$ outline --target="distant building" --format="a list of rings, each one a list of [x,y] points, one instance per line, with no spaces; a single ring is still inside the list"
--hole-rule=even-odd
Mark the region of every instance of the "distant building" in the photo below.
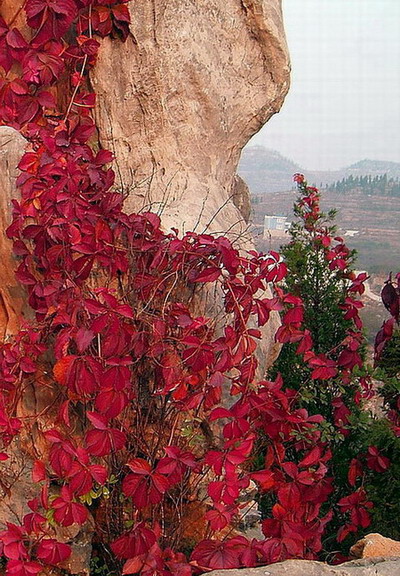
[[[353,237],[359,234],[359,230],[348,230],[344,232],[344,236],[347,237]]]
[[[264,239],[268,238],[271,236],[284,236],[290,224],[287,217],[279,215],[265,215],[264,220],[264,226],[263,235]]]

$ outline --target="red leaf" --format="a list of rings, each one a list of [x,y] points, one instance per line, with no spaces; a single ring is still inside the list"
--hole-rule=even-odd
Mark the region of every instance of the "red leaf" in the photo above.
[[[314,357],[309,360],[310,366],[314,367],[311,376],[312,380],[313,379],[327,380],[336,376],[337,374],[337,369],[334,361],[329,360],[325,355],[321,354]]]
[[[145,475],[149,474],[151,470],[151,465],[145,460],[140,458],[136,458],[131,460],[127,463],[127,465],[131,470],[134,474],[141,475]]]
[[[155,504],[161,501],[164,494],[170,486],[170,482],[166,477],[152,469],[149,463],[142,459],[137,458],[129,462],[128,465],[133,472],[124,478],[122,488],[125,495],[131,497],[133,502],[136,507],[141,508],[148,506],[150,504]]]
[[[263,470],[254,472],[249,475],[254,480],[259,483],[261,491],[265,491],[269,490],[275,486],[276,482],[274,474],[271,470]]]
[[[399,319],[400,302],[399,295],[394,287],[391,282],[391,278],[389,278],[381,292],[381,296],[383,304],[394,318],[397,322]]]
[[[36,552],[37,558],[50,565],[55,565],[60,563],[66,560],[70,557],[71,553],[71,547],[67,544],[58,542],[54,539],[42,539],[39,544]]]
[[[321,447],[319,446],[315,446],[315,447],[311,449],[309,453],[299,462],[299,467],[307,468],[316,464],[321,460],[322,452]]]
[[[113,153],[107,150],[99,150],[95,158],[95,163],[99,165],[104,165],[112,162],[114,158],[114,157]]]
[[[297,508],[301,503],[301,494],[298,486],[293,482],[288,483],[288,484],[281,486],[278,490],[277,494],[280,501],[283,506],[288,510]]]
[[[215,503],[213,509],[207,511],[205,515],[206,520],[208,520],[210,524],[211,529],[215,531],[219,531],[226,527],[231,522],[233,515],[232,507],[229,507],[223,504]]]
[[[213,282],[219,278],[222,272],[220,268],[215,266],[205,268],[205,269],[198,273],[194,271],[189,275],[189,280],[192,282]]]
[[[3,549],[2,553],[9,559],[14,560],[21,560],[29,558],[24,542],[26,539],[26,534],[22,528],[14,524],[7,522],[7,529],[0,532],[0,541],[3,545]]]
[[[114,16],[117,20],[126,22],[130,23],[130,17],[129,10],[127,6],[123,4],[116,4],[118,5],[112,7],[112,12]]]
[[[188,468],[194,468],[196,465],[196,461],[194,455],[190,452],[184,452],[179,447],[173,446],[165,447],[165,452],[167,453],[167,457],[161,458],[157,464],[156,469],[157,472],[167,475],[171,484],[179,482]]]
[[[124,448],[127,440],[125,433],[115,428],[96,428],[96,429],[88,431],[85,436],[85,441],[88,452],[94,456],[106,456],[112,453],[114,453]]]
[[[67,486],[62,486],[60,496],[55,499],[52,503],[52,507],[54,508],[54,520],[63,526],[70,526],[75,523],[82,525],[86,520],[88,516],[88,512],[85,506],[73,500],[73,491]]]
[[[284,315],[282,320],[283,324],[301,323],[303,321],[304,315],[304,308],[301,306],[295,306],[287,311]]]
[[[106,417],[97,413],[93,412],[87,412],[87,416],[90,421],[94,427],[100,430],[106,430],[108,425],[108,421]]]
[[[127,395],[122,391],[118,391],[113,388],[107,388],[101,390],[97,396],[95,402],[95,408],[106,417],[107,420],[117,417],[124,409],[128,405],[129,401]]]
[[[239,557],[235,548],[229,545],[229,541],[202,540],[195,548],[191,556],[191,562],[196,564],[200,569],[208,571],[213,570],[237,568],[240,567]]]
[[[348,474],[348,478],[349,484],[353,487],[355,486],[357,477],[361,476],[363,471],[361,463],[357,458],[353,458],[350,463]]]
[[[53,372],[56,379],[59,383],[66,386],[72,391],[80,395],[86,396],[95,392],[98,387],[103,371],[101,364],[96,358],[89,356],[82,356],[70,355],[62,358],[57,362],[53,368]]]
[[[340,527],[337,533],[336,539],[338,542],[342,542],[350,533],[357,532],[358,528],[359,527],[351,524],[347,524],[345,525]]]
[[[211,413],[210,412],[209,420],[210,422],[218,419],[225,418],[230,418],[232,417],[232,413],[226,408],[220,407],[213,409]]]
[[[133,527],[130,531],[122,535],[113,542],[111,544],[111,549],[118,558],[125,559],[130,559],[141,555],[149,551],[156,541],[156,536],[153,530],[147,527],[144,522],[140,522]]]
[[[375,446],[369,446],[367,455],[366,459],[368,467],[373,470],[379,473],[383,472],[388,469],[391,463],[389,459],[385,456],[380,453],[379,449]]]
[[[43,566],[37,562],[33,561],[9,560],[7,564],[7,576],[36,576],[40,573],[43,573]]]
[[[45,480],[47,477],[45,466],[43,462],[38,460],[36,460],[33,465],[32,474],[32,481],[36,483]]]
[[[79,353],[82,353],[88,348],[92,341],[94,337],[94,332],[83,327],[80,327],[76,333],[75,338],[75,339]]]
[[[38,43],[54,38],[58,39],[64,35],[77,14],[77,6],[73,0],[26,0],[25,9],[27,16],[27,22],[30,27],[40,29],[34,40]]]

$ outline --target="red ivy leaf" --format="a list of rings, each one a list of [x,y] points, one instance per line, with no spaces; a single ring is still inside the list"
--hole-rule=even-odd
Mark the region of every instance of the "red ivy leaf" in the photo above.
[[[40,563],[33,561],[9,560],[7,564],[7,576],[36,576],[40,573],[43,573],[43,567]]]
[[[229,541],[202,540],[195,548],[191,556],[191,561],[197,565],[200,569],[208,571],[211,570],[238,568],[240,564],[239,558],[236,549],[230,545]]]
[[[36,553],[38,559],[50,565],[55,565],[60,563],[66,560],[70,557],[71,553],[71,547],[67,544],[59,542],[54,539],[42,539],[39,544]]]
[[[36,460],[33,465],[32,474],[32,481],[36,483],[45,480],[47,477],[45,466],[43,462],[38,460]]]
[[[127,438],[124,432],[115,428],[96,428],[96,429],[88,431],[85,436],[85,441],[88,452],[94,456],[105,456],[118,451],[125,447]]]
[[[60,496],[55,499],[52,503],[52,507],[54,508],[54,520],[63,526],[70,526],[75,523],[81,525],[87,520],[88,512],[84,505],[74,501],[74,495],[71,489],[67,486],[62,486]]]
[[[62,37],[68,29],[70,25],[77,15],[77,7],[74,0],[26,0],[25,9],[27,16],[27,22],[30,27],[39,29],[38,33],[35,38],[35,42],[39,44],[43,42],[54,38],[58,39]]]
[[[28,553],[24,541],[26,540],[27,536],[24,530],[19,526],[7,522],[7,529],[0,532],[0,541],[3,545],[3,549],[2,553],[9,559],[16,560],[28,559]]]
[[[368,449],[366,459],[368,467],[376,472],[381,473],[387,470],[391,464],[390,459],[380,453],[379,449],[375,446],[369,446]]]
[[[127,466],[133,471],[124,478],[122,488],[125,495],[131,498],[136,507],[141,508],[148,506],[150,504],[155,504],[161,501],[164,494],[170,486],[170,482],[166,477],[155,470],[153,470],[148,462],[140,458],[137,458],[130,461]]]
[[[233,509],[223,504],[216,503],[212,509],[207,511],[205,515],[206,520],[208,520],[210,524],[211,529],[215,531],[219,531],[226,527],[231,521],[233,516]]]
[[[111,544],[111,549],[118,558],[125,559],[132,559],[149,551],[156,541],[156,537],[155,532],[148,527],[144,522],[140,522],[133,527],[129,532],[123,534],[112,543]]]
[[[276,482],[274,474],[271,470],[261,470],[250,474],[250,477],[254,480],[259,483],[261,491],[265,491],[269,490],[275,486]]]

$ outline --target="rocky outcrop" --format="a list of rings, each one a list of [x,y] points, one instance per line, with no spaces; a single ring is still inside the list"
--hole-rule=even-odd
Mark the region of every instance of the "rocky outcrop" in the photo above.
[[[8,127],[0,127],[0,172],[1,176],[0,185],[0,278],[0,341],[17,331],[21,318],[24,305],[24,294],[16,280],[14,274],[16,263],[12,253],[12,243],[6,236],[5,231],[11,222],[12,199],[17,197],[15,182],[17,175],[17,166],[25,148],[26,141],[15,129]]]
[[[375,559],[365,559],[349,562],[336,566],[331,566],[320,562],[300,560],[291,560],[263,567],[233,570],[217,570],[207,573],[211,576],[398,576],[400,573],[400,558],[377,558]]]
[[[248,189],[235,173],[242,148],[253,134],[275,113],[279,111],[289,86],[289,60],[282,21],[281,0],[176,0],[137,0],[129,4],[131,15],[130,33],[125,43],[115,42],[107,38],[102,41],[98,62],[91,78],[97,97],[96,113],[101,145],[114,152],[117,184],[126,194],[125,209],[129,212],[150,209],[159,213],[165,229],[176,228],[181,232],[192,230],[196,232],[225,233],[241,248],[254,248],[248,232],[250,206]],[[279,323],[278,314],[272,313],[270,322],[264,329],[259,351],[260,377],[276,357],[279,349],[273,339]],[[207,314],[216,315],[217,301],[212,295],[210,305],[203,303]]]
[[[247,187],[235,175],[241,150],[252,135],[280,108],[289,86],[289,63],[282,22],[281,0],[150,0],[137,0],[129,3],[132,21],[126,43],[103,39],[99,58],[91,79],[98,96],[96,112],[101,146],[114,151],[117,185],[125,192],[127,212],[149,209],[161,214],[164,228],[176,227],[181,231],[228,233],[238,246],[245,248],[253,247],[247,233],[250,204]],[[12,255],[11,243],[4,234],[11,218],[11,200],[17,193],[15,186],[16,168],[25,146],[25,140],[11,128],[0,128],[1,203],[0,270],[0,338],[6,339],[17,331],[24,311],[24,295],[14,278],[16,263]],[[15,448],[15,462],[7,463],[9,473],[19,478],[17,486],[13,477],[13,501],[8,500],[7,490],[0,492],[0,526],[7,521],[18,521],[26,510],[25,504],[36,491],[30,478],[32,460],[28,448],[35,444],[35,438],[20,438]],[[273,338],[277,321],[276,316],[263,340],[260,355],[266,364],[277,354]],[[31,396],[40,405],[49,401],[51,388],[43,387],[43,396],[36,395],[36,381],[32,383],[18,409],[28,414]],[[1,9],[3,17],[19,25],[23,17],[22,2],[3,0]],[[80,572],[87,568],[87,557],[80,551],[83,564],[77,563],[70,571]],[[85,555],[90,553],[89,538],[86,534],[81,538]],[[4,463],[0,475],[3,483],[6,475]],[[78,538],[74,534],[73,541],[79,546]],[[21,504],[16,509],[14,499]]]
[[[383,536],[377,533],[372,533],[367,535],[356,543],[350,550],[350,553],[353,557],[360,558],[391,556],[396,556],[400,557],[400,542]]]
[[[174,3],[167,0],[137,0],[130,4],[131,18],[130,35],[124,44],[107,39],[103,40],[97,66],[91,78],[98,96],[97,117],[101,143],[115,152],[117,181],[127,195],[126,207],[131,211],[147,208],[161,212],[164,226],[187,230],[221,232],[230,231],[233,237],[245,234],[246,224],[234,199],[236,192],[235,173],[242,148],[253,134],[280,108],[289,86],[289,65],[282,20],[280,0],[178,0]]]

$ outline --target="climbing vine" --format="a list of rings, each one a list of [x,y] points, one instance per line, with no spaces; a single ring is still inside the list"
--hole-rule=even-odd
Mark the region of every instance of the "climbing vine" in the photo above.
[[[298,392],[286,389],[279,374],[274,381],[259,379],[256,349],[271,315],[280,313],[282,323],[275,336],[278,343],[298,343],[297,351],[312,368],[311,378],[322,383],[336,376],[346,385],[359,361],[360,329],[358,293],[362,293],[363,278],[349,275],[349,293],[343,312],[353,325],[334,356],[314,352],[311,334],[302,327],[303,305],[301,298],[285,292],[281,284],[288,270],[279,254],[240,253],[227,237],[162,231],[159,217],[155,213],[128,214],[123,211],[123,194],[114,188],[113,154],[99,147],[92,113],[97,101],[88,81],[89,70],[95,65],[101,36],[124,42],[128,34],[129,14],[127,2],[103,0],[26,0],[23,5],[26,24],[19,29],[0,18],[0,122],[19,131],[28,141],[17,182],[20,198],[13,201],[13,218],[6,235],[13,241],[18,283],[24,286],[34,318],[0,348],[0,380],[1,490],[11,497],[18,478],[17,451],[27,452],[33,461],[31,475],[39,490],[19,523],[9,522],[1,532],[0,553],[7,561],[7,576],[33,576],[57,566],[67,568],[72,550],[63,530],[73,525],[89,527],[96,549],[103,550],[113,570],[127,574],[188,576],[212,569],[265,564],[292,557],[315,558],[321,552],[323,534],[335,511],[323,509],[335,486],[329,471],[331,450],[323,435],[323,418],[299,407]],[[331,268],[348,269],[348,252],[341,241],[333,241],[326,230],[318,229],[319,193],[296,174],[302,196],[298,207],[307,227],[316,227],[315,241],[324,244]],[[247,505],[239,498],[252,485],[272,497],[271,515],[262,521],[263,538],[249,540],[237,530]],[[348,495],[338,502],[339,511],[349,515],[348,532],[368,525],[370,503],[362,486],[355,487],[360,470],[352,465]],[[199,310],[202,291],[215,288],[223,303],[225,316],[222,325]],[[260,433],[267,439],[265,462],[254,471],[254,455]],[[375,467],[389,464],[377,452],[368,454]],[[356,388],[362,397],[364,381]],[[36,403],[26,401],[33,393]]]

